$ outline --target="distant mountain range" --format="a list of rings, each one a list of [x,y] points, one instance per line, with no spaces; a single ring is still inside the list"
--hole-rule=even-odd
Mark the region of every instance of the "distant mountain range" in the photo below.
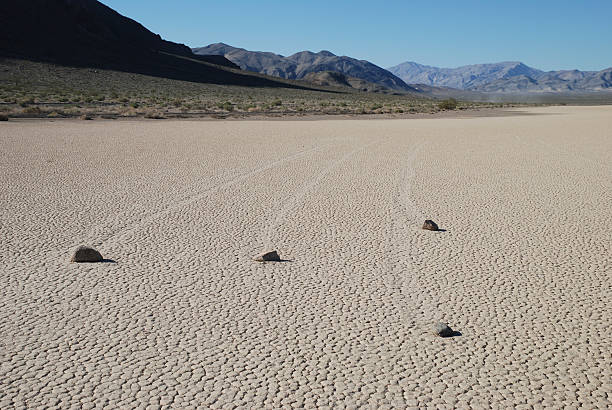
[[[415,91],[412,87],[390,72],[365,60],[359,60],[345,56],[337,56],[328,51],[321,51],[317,53],[306,51],[299,52],[287,57],[269,52],[251,51],[240,48],[233,47],[223,43],[218,43],[193,49],[194,54],[211,55],[222,55],[243,69],[288,79],[302,79],[311,73],[315,73],[324,71],[341,73],[346,76],[358,79],[387,88],[400,91]]]
[[[456,68],[442,68],[427,66],[412,62],[406,62],[388,69],[407,83],[412,84],[422,84],[439,87],[450,87],[458,89],[494,93],[554,92],[591,91],[601,91],[612,90],[612,67],[601,71],[589,71],[569,70],[545,72],[528,66],[520,62],[505,62],[490,64],[469,65]]]
[[[453,94],[453,89],[492,94],[501,93],[520,94],[534,92],[583,92],[612,91],[612,67],[601,71],[588,71],[570,70],[545,72],[528,66],[520,62],[506,62],[470,65],[457,68],[442,68],[423,65],[413,62],[406,62],[386,70],[367,61],[344,56],[337,56],[328,51],[315,52],[303,51],[287,57],[269,52],[251,51],[221,43],[215,43],[207,46],[193,49],[195,54],[223,56],[245,70],[288,79],[304,79],[318,84],[322,82],[336,81],[328,74],[335,71],[349,78],[362,80],[370,85],[363,88],[369,90],[375,85],[398,91],[416,91],[427,94],[446,95]],[[326,80],[309,75],[326,71]],[[433,87],[441,87],[434,92]]]
[[[328,51],[313,52],[303,51],[287,57],[269,52],[250,51],[220,43],[194,49],[162,39],[159,35],[152,33],[139,23],[120,14],[96,0],[1,0],[0,5],[0,57],[27,59],[65,65],[102,68],[190,81],[249,86],[305,88],[310,85],[280,79],[308,81],[313,84],[352,88],[370,92],[406,92],[437,96],[454,95],[478,98],[485,94],[566,93],[612,91],[612,67],[601,71],[582,71],[574,70],[545,72],[517,62],[472,65],[456,68],[441,68],[406,62],[386,70],[370,62],[345,56],[338,56]]]

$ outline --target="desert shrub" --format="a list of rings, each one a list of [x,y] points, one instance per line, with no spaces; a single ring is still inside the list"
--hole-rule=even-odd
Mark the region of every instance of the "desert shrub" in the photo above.
[[[8,121],[9,119],[8,115],[4,114],[0,114],[0,121]]]
[[[39,114],[42,112],[40,108],[37,106],[29,106],[31,107],[26,107],[23,111],[23,113],[28,114],[38,115]]]
[[[234,110],[234,106],[231,102],[227,101],[227,102],[217,104],[217,108],[222,109],[226,111],[232,111]]]
[[[35,103],[35,99],[32,97],[29,97],[25,98],[19,102],[19,105],[24,108],[31,104],[33,104]]]
[[[449,98],[438,103],[438,108],[445,110],[454,110],[456,109],[458,104],[457,100],[453,98]]]
[[[161,113],[160,112],[148,111],[149,112],[145,113],[144,117],[148,119],[165,119],[164,115]]]
[[[378,103],[373,104],[370,108],[370,109],[374,111],[375,110],[377,110],[383,108],[383,105]]]
[[[277,107],[282,105],[282,100],[278,99],[273,101],[272,100],[271,106]]]

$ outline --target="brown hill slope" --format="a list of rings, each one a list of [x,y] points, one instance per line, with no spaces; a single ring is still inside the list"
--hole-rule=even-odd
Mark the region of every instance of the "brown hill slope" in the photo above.
[[[268,52],[251,51],[240,48],[233,47],[223,43],[218,43],[193,49],[194,53],[208,55],[215,54],[224,56],[246,70],[289,79],[301,79],[310,73],[326,71],[338,72],[350,77],[357,78],[383,87],[405,92],[416,91],[393,74],[365,60],[360,60],[346,56],[337,56],[328,51],[322,51],[315,53],[308,51],[303,51],[287,57]]]
[[[312,72],[305,75],[302,80],[319,86],[348,87],[357,90],[367,92],[382,93],[389,94],[396,93],[398,92],[386,87],[357,78],[347,76],[343,73],[332,71],[320,71],[318,72]]]

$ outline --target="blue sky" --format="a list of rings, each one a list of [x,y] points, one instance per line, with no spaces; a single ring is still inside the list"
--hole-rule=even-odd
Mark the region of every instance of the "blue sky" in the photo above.
[[[612,0],[578,0],[486,1],[464,0],[342,1],[328,0],[290,1],[270,1],[142,0],[101,0],[104,4],[137,21],[166,39],[195,47],[220,42],[251,50],[270,51],[285,55],[304,50],[318,51],[325,49],[337,54],[368,60],[385,68],[406,61],[444,67],[455,67],[467,64],[504,61],[521,61],[533,67],[545,70],[569,69],[598,70],[612,66]]]

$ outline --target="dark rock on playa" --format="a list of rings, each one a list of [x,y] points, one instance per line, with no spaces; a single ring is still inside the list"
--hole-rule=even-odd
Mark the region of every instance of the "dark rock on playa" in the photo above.
[[[76,250],[70,262],[85,263],[89,263],[102,262],[103,258],[101,254],[96,250],[90,247],[84,246],[79,246]]]
[[[426,220],[423,225],[421,229],[433,231],[438,231],[439,229],[438,225],[433,221],[431,220]]]
[[[260,254],[255,257],[254,260],[258,262],[280,262],[281,260],[277,252],[278,251],[272,250],[274,251],[267,251]]]
[[[450,337],[455,335],[455,331],[452,330],[447,324],[439,322],[435,324],[434,328],[434,332],[437,336],[444,337]]]

